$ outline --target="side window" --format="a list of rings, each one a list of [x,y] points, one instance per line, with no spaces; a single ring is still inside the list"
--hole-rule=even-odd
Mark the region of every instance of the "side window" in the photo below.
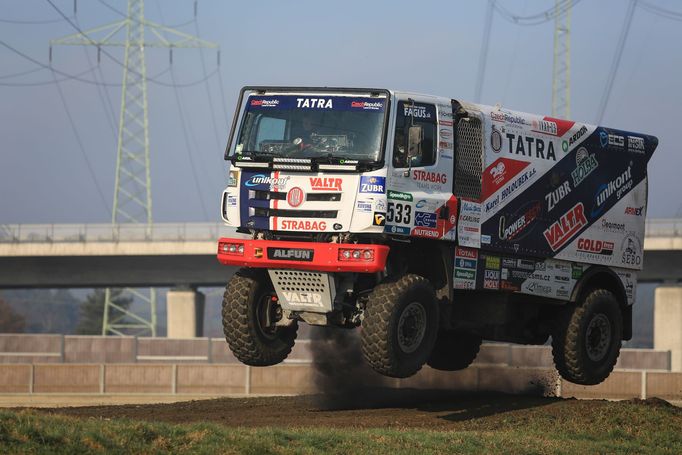
[[[397,111],[393,157],[393,164],[394,168],[421,167],[432,165],[436,163],[437,129],[436,109],[434,105],[407,101],[399,101]]]

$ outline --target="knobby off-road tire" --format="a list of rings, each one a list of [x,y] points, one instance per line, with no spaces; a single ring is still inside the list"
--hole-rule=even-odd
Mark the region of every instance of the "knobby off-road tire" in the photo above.
[[[435,343],[438,327],[438,309],[433,288],[428,280],[415,274],[408,274],[396,279],[387,279],[376,287],[370,295],[366,306],[361,333],[361,345],[364,358],[374,370],[383,375],[399,378],[409,377],[417,372],[427,360]]]
[[[607,378],[613,369],[619,356],[623,330],[622,314],[617,299],[609,290],[596,289],[589,292],[584,300],[576,306],[568,306],[559,314],[555,329],[552,335],[552,350],[555,366],[563,378],[576,384],[595,385]]]
[[[283,361],[291,351],[297,334],[297,322],[293,321],[290,326],[279,326],[272,329],[263,328],[259,320],[259,313],[262,309],[265,301],[274,294],[267,273],[261,270],[247,269],[240,269],[232,278],[226,287],[222,307],[222,319],[225,338],[231,350],[237,359],[245,364],[253,366],[269,366],[277,364]]]
[[[441,329],[438,334],[435,345],[427,362],[430,367],[440,370],[447,371],[457,371],[467,368],[475,359],[479,351],[483,339],[477,335],[458,331]]]

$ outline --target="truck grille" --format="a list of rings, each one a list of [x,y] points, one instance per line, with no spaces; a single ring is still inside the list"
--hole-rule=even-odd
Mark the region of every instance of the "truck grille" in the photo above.
[[[475,118],[464,118],[458,122],[456,134],[457,138],[457,145],[455,165],[455,196],[470,199],[477,201],[480,200],[481,192],[483,165],[482,161],[483,147],[481,121]]]
[[[334,210],[299,210],[283,209],[261,208],[253,208],[253,215],[261,217],[280,217],[303,218],[314,218],[335,219],[338,215],[338,211]]]
[[[287,196],[287,192],[259,191],[254,191],[253,197],[250,199],[261,200],[286,200]],[[307,193],[305,199],[305,200],[310,202],[317,201],[341,201],[341,193]]]

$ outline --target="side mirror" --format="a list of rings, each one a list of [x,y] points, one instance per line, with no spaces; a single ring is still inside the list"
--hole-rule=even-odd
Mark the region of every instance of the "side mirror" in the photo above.
[[[416,157],[420,157],[422,153],[421,146],[423,138],[423,130],[422,126],[410,126],[408,132],[408,146],[407,150],[408,160]]]

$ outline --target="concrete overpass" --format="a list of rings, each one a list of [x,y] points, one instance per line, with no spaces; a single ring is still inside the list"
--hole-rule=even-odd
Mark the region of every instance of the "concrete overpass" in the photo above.
[[[0,288],[151,287],[172,287],[167,296],[168,336],[182,338],[200,336],[200,329],[195,330],[197,320],[203,320],[203,297],[196,287],[224,286],[235,269],[219,265],[216,256],[217,248],[216,239],[224,235],[234,235],[234,231],[215,223],[177,223],[173,224],[156,224],[151,227],[130,225],[0,225]],[[682,286],[677,285],[682,279],[682,219],[649,219],[647,225],[644,247],[644,269],[639,275],[640,282],[658,282],[667,284],[657,288],[655,300],[654,346],[657,350],[671,350],[671,363],[674,371],[682,371]]]
[[[234,235],[234,231],[215,223],[159,223],[151,227],[131,225],[0,225],[0,288],[150,287],[193,287],[224,286],[234,270],[219,264],[216,259],[217,238],[223,235]],[[677,282],[682,280],[682,219],[674,220],[649,219],[647,223],[644,260],[645,268],[639,275],[641,282]]]

